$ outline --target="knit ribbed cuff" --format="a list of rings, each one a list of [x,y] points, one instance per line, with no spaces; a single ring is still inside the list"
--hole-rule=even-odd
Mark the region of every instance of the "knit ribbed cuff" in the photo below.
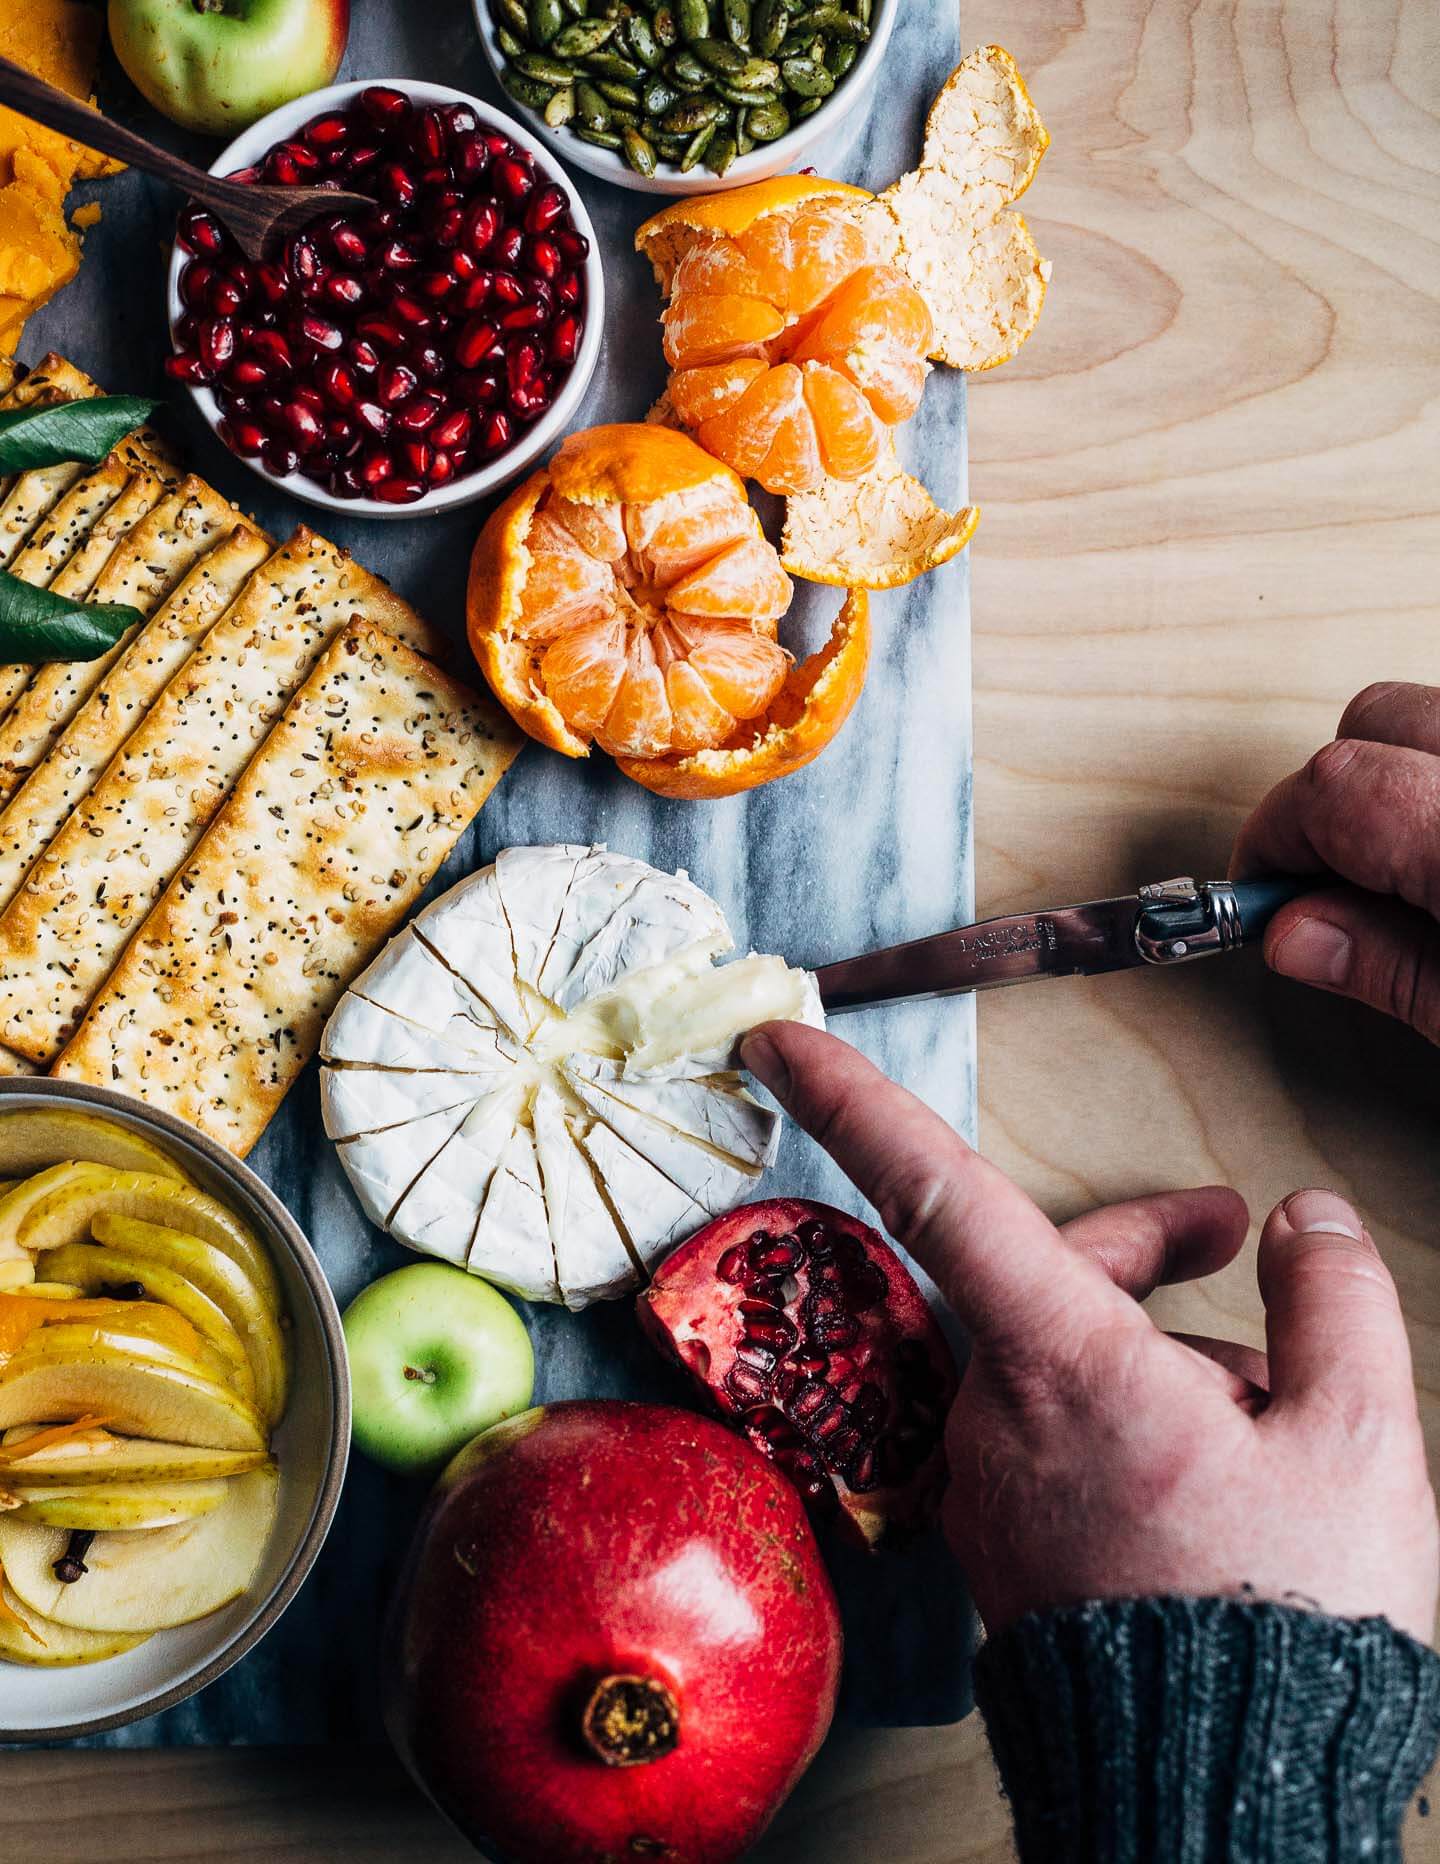
[[[1343,1620],[1288,1606],[1217,1599],[1160,1598],[1101,1603],[1026,1617],[986,1643],[976,1659],[976,1694],[1012,1811],[1021,1858],[1033,1864],[1400,1864],[1400,1822],[1440,1743],[1440,1657],[1380,1619]]]

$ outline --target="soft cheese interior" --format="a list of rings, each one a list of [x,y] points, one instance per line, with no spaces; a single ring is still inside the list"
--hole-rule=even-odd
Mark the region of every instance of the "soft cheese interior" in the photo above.
[[[367,1215],[409,1246],[466,1267],[526,1298],[579,1305],[628,1292],[674,1240],[751,1196],[778,1143],[778,1116],[749,1097],[736,1070],[736,1045],[747,1029],[775,1018],[823,1022],[813,977],[769,955],[716,964],[734,943],[718,905],[689,881],[598,846],[512,848],[428,907],[352,985],[329,1022],[322,1047],[322,1103],[326,1127]]]

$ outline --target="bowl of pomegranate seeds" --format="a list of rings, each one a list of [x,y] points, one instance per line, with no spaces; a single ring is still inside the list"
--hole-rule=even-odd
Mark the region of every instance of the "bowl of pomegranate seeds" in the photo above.
[[[192,203],[180,214],[168,285],[173,348],[166,371],[189,388],[205,417],[232,452],[303,501],[381,518],[426,514],[479,500],[524,471],[573,423],[598,360],[604,305],[603,277],[594,231],[582,200],[554,157],[522,126],[480,101],[442,85],[401,80],[329,86],[270,113],[229,146],[211,171],[274,185],[334,185],[375,198],[374,209],[321,216],[259,264],[248,260],[218,221]]]

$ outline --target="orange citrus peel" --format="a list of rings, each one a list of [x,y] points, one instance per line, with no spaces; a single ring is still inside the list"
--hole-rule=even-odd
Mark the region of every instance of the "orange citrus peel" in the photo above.
[[[0,1466],[6,1466],[21,1462],[44,1450],[52,1448],[88,1431],[107,1427],[112,1420],[106,1414],[86,1414],[70,1422],[49,1426],[34,1433],[21,1441],[0,1446]]]
[[[864,685],[870,646],[869,599],[866,589],[853,588],[839,612],[826,645],[794,668],[762,718],[744,724],[726,744],[686,755],[646,761],[619,759],[620,770],[654,793],[673,799],[713,800],[739,793],[802,769],[824,750],[844,725]]]
[[[47,1648],[46,1641],[20,1613],[16,1611],[4,1594],[5,1576],[3,1564],[0,1564],[0,1618],[16,1625],[41,1648]]]

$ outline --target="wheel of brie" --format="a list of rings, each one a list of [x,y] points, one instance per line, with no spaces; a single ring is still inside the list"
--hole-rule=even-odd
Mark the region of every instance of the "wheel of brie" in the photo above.
[[[601,847],[559,845],[509,849],[426,908],[351,985],[329,1021],[322,1045],[321,1101],[326,1128],[366,1214],[404,1244],[474,1272],[525,1298],[582,1306],[630,1291],[672,1243],[751,1196],[778,1143],[779,1117],[747,1095],[735,1066],[738,1040],[757,1023],[782,1017],[824,1026],[814,978],[777,957],[754,955],[717,966],[734,944],[719,906],[689,881]]]

